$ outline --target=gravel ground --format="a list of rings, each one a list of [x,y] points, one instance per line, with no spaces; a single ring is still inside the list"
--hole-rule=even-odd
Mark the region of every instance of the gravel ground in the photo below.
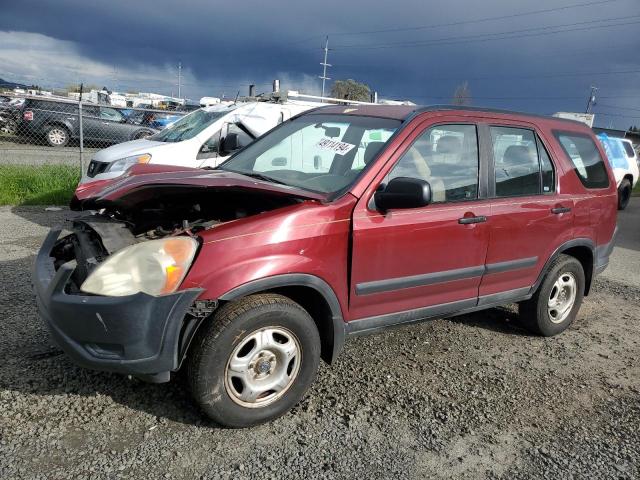
[[[640,479],[640,331],[639,246],[626,233],[640,231],[636,215],[625,211],[619,223],[635,218],[635,226],[626,225],[621,236],[624,248],[614,250],[614,262],[628,263],[626,283],[611,269],[597,281],[592,295],[587,298],[575,324],[562,335],[549,339],[531,336],[519,327],[512,308],[501,308],[450,319],[439,320],[349,341],[336,366],[323,368],[309,394],[292,412],[269,424],[246,430],[221,430],[201,416],[190,400],[180,376],[169,384],[149,385],[115,375],[81,370],[49,345],[47,331],[36,314],[28,275],[33,256],[49,226],[59,221],[65,212],[44,212],[42,208],[0,208],[0,279],[0,479],[99,478],[203,478],[367,478],[486,478],[495,479],[564,478]],[[632,263],[625,261],[626,249],[635,254]],[[636,199],[629,212],[640,209]]]

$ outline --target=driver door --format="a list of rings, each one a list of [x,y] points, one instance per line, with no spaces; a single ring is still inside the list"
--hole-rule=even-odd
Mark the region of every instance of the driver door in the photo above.
[[[480,194],[480,166],[477,126],[465,120],[416,129],[377,176],[372,185],[360,199],[353,213],[353,247],[350,292],[350,306],[351,318],[358,319],[375,316],[375,323],[397,323],[421,317],[411,317],[416,313],[426,316],[476,306],[488,245],[488,230],[486,222],[490,209],[488,201]],[[393,209],[383,213],[376,208],[374,197],[375,190],[397,176],[419,178],[430,182],[433,202],[425,207],[410,209]],[[404,319],[394,315],[386,319],[383,314],[408,312]]]

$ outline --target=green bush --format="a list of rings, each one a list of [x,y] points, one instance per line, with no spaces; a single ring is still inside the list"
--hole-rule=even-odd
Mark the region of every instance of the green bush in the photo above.
[[[28,166],[26,165],[0,165],[0,205],[67,205],[71,199],[80,178],[79,168],[61,165]]]

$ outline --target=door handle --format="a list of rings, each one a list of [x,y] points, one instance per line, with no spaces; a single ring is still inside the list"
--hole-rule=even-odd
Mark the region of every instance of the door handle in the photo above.
[[[458,218],[458,223],[461,224],[469,224],[482,223],[487,221],[487,217],[485,216],[470,216],[468,217],[463,217],[459,219]]]
[[[551,209],[551,213],[556,214],[558,214],[567,213],[571,211],[571,208],[569,207],[555,207]]]

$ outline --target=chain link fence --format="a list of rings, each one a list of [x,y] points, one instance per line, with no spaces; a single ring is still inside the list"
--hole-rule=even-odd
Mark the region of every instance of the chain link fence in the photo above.
[[[152,135],[189,112],[177,110],[181,106],[171,105],[159,105],[118,106],[104,103],[89,101],[60,96],[17,94],[12,92],[0,93],[0,165],[6,164],[39,166],[53,164],[74,166],[83,174],[95,152],[108,146]]]

